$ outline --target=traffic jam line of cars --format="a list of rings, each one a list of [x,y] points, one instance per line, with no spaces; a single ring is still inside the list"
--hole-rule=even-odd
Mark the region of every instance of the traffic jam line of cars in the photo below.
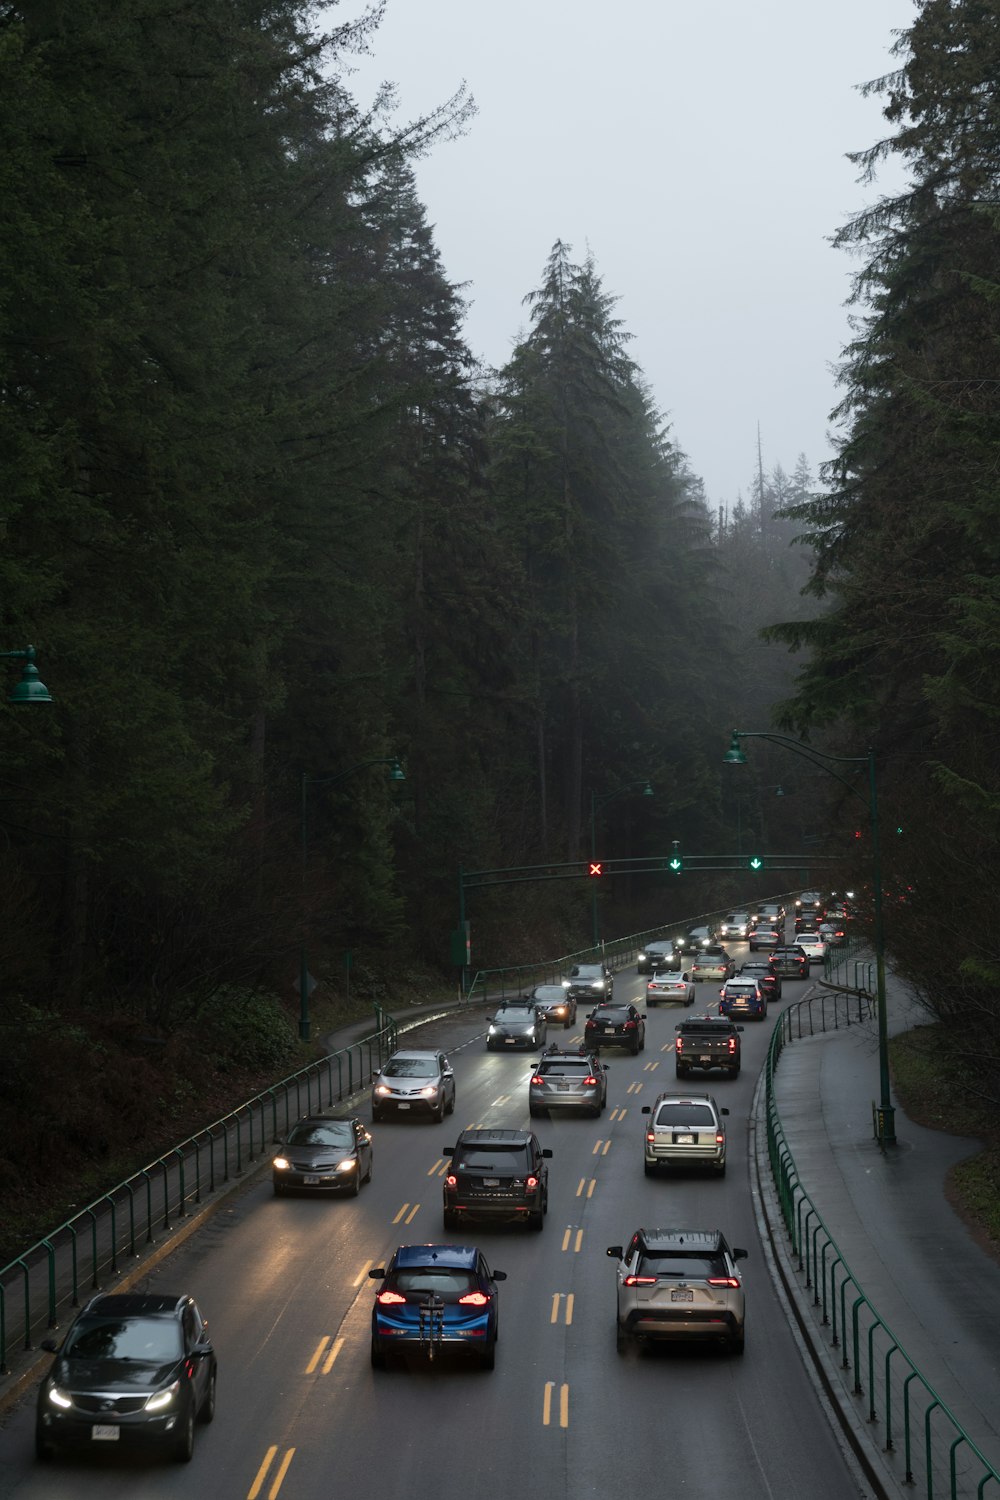
[[[185,1462],[193,1454],[195,1423],[213,1420],[218,1366],[204,1317],[188,1295],[101,1294],[87,1301],[60,1344],[46,1339],[41,1346],[56,1356],[37,1393],[36,1454],[46,1460],[60,1450],[99,1444],[158,1448]],[[739,1076],[742,1028],[734,1017],[765,1019],[769,1000],[780,998],[783,978],[804,979],[847,925],[847,909],[833,909],[831,922],[808,892],[799,899],[795,942],[785,942],[786,913],[779,906],[731,914],[717,931],[697,928],[682,938],[651,943],[638,955],[637,972],[647,975],[646,1008],[669,1003],[691,1010],[699,981],[721,981],[718,1014],[684,1015],[663,1051],[673,1051],[678,1082],[697,1072]],[[535,1050],[528,1081],[529,1116],[572,1112],[598,1119],[608,1107],[608,1047],[636,1056],[645,1048],[647,1013],[614,997],[614,975],[604,963],[577,965],[564,980],[503,1001],[488,1020],[487,1050]],[[745,1336],[745,1302],[738,1262],[747,1257],[715,1228],[637,1228],[628,1244],[607,1247],[616,1264],[616,1343],[622,1353],[634,1342],[708,1339],[742,1354]],[[371,1366],[382,1371],[393,1354],[414,1353],[429,1362],[448,1351],[493,1370],[499,1329],[498,1284],[507,1278],[476,1245],[449,1243],[400,1245],[386,1262],[361,1274],[376,1283],[371,1323]],[[427,1173],[442,1178],[442,1227],[448,1234],[475,1223],[543,1229],[548,1209],[550,1151],[530,1129],[475,1125],[462,1131]],[[274,1192],[357,1196],[374,1174],[374,1138],[361,1118],[316,1111],[295,1122],[277,1148],[270,1167]],[[644,1175],[700,1167],[722,1177],[726,1169],[726,1109],[710,1093],[663,1091],[642,1108]],[[455,1071],[442,1051],[413,1048],[394,1052],[371,1081],[371,1118],[442,1121],[456,1106]],[[580,1001],[590,1006],[579,1047],[546,1045],[549,1026],[574,1027]],[[568,1386],[546,1383],[543,1421],[568,1422]],[[770,949],[767,956],[737,966],[719,936]],[[308,1368],[329,1370],[344,1343],[323,1339]],[[551,1320],[572,1322],[572,1296],[555,1295]],[[562,1250],[580,1253],[584,1230],[567,1226]],[[590,1200],[598,1180],[581,1177],[576,1197]],[[392,1222],[412,1222],[421,1205],[406,1203]],[[276,1494],[295,1450],[288,1450],[271,1485]],[[593,1155],[607,1156],[609,1138],[594,1142]],[[258,1477],[269,1470],[279,1450],[270,1449]],[[621,1122],[628,1108],[616,1105],[608,1118]],[[638,1095],[643,1082],[632,1079],[625,1092]]]

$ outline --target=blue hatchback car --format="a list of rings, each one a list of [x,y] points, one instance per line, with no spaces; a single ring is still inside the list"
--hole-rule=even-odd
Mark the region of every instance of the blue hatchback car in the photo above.
[[[490,1269],[483,1254],[475,1247],[444,1244],[400,1245],[387,1267],[369,1270],[369,1278],[380,1282],[372,1314],[371,1365],[384,1370],[389,1353],[413,1353],[431,1362],[446,1350],[476,1358],[483,1369],[493,1370],[498,1332],[497,1282],[507,1279],[505,1272]]]
[[[746,977],[727,980],[720,992],[719,1014],[732,1018],[746,1017],[763,1021],[767,1014],[767,995],[754,978]]]

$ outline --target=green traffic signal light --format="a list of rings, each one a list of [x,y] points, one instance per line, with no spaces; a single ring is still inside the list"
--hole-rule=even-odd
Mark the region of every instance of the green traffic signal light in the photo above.
[[[751,856],[748,860],[748,869],[754,872],[761,872],[764,868],[764,861],[762,857],[758,856]]]
[[[683,860],[679,855],[675,855],[668,863],[668,868],[675,873],[680,873],[683,869]]]

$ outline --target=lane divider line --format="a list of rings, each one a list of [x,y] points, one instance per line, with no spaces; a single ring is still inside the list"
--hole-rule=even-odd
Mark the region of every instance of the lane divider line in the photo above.
[[[352,1284],[356,1288],[360,1286],[364,1281],[368,1279],[368,1271],[374,1267],[374,1260],[370,1259],[364,1263],[361,1271]]]
[[[320,1341],[306,1369],[305,1374],[313,1374],[329,1342],[329,1336],[324,1336]]]
[[[335,1340],[332,1346],[329,1354],[323,1366],[323,1375],[329,1374],[335,1361],[342,1349],[345,1341],[344,1337],[340,1337]]]

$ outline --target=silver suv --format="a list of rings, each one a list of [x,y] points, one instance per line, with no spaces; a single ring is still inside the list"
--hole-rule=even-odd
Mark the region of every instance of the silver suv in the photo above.
[[[658,1096],[652,1106],[642,1106],[642,1113],[650,1116],[644,1134],[644,1169],[647,1176],[655,1175],[661,1167],[682,1164],[711,1167],[719,1176],[724,1175],[726,1166],[726,1131],[723,1117],[729,1115],[729,1109],[719,1106],[712,1095],[665,1093]]]
[[[455,1107],[456,1091],[454,1074],[447,1056],[441,1052],[414,1049],[393,1053],[373,1078],[371,1096],[372,1121],[377,1122],[391,1114],[430,1117],[440,1122],[446,1113],[452,1113]]]
[[[596,1054],[585,1051],[561,1051],[552,1045],[533,1070],[529,1083],[529,1114],[533,1117],[548,1113],[554,1109],[574,1108],[584,1110],[596,1118],[604,1111],[607,1100],[607,1067],[600,1062]]]
[[[743,1354],[745,1334],[745,1299],[737,1262],[747,1257],[747,1250],[729,1246],[720,1231],[639,1228],[627,1246],[608,1246],[607,1255],[617,1259],[617,1349],[624,1354],[630,1339],[653,1340],[710,1340],[724,1343],[733,1353]]]

